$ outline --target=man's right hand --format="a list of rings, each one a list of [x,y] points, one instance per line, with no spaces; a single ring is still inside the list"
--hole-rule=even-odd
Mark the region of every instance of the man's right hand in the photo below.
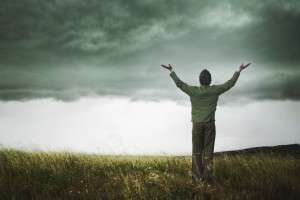
[[[161,66],[164,68],[168,69],[170,71],[173,69],[171,65],[169,63],[168,66],[162,64]]]
[[[240,66],[239,71],[240,72],[249,66],[251,63],[249,63],[245,65],[243,64]]]

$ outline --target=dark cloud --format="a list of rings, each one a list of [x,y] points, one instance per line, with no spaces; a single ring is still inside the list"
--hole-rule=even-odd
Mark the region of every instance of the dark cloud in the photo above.
[[[1,41],[6,50],[26,49],[33,50],[44,50],[72,55],[78,53],[81,55],[95,53],[114,53],[124,48],[128,49],[128,45],[135,46],[137,42],[143,42],[149,40],[168,37],[172,37],[173,31],[179,24],[183,29],[188,18],[192,16],[194,10],[190,5],[193,1],[186,3],[179,1],[171,1],[167,0],[163,1],[111,1],[107,0],[101,1],[94,0],[82,1],[42,1],[31,0],[17,1],[1,1],[1,24],[2,30],[0,36]]]
[[[251,13],[257,17],[256,21],[250,26],[245,29],[246,35],[245,41],[250,51],[260,59],[266,62],[277,63],[275,62],[284,63],[291,63],[294,67],[299,67],[300,56],[299,57],[300,47],[300,37],[299,39],[300,31],[300,1],[268,1],[262,6],[255,6],[253,11]]]
[[[264,76],[258,76],[253,79],[254,85],[249,93],[239,92],[240,95],[258,99],[286,99],[299,100],[298,72],[300,57],[299,25],[300,17],[300,6],[298,1],[242,1],[233,0],[221,1],[175,0],[116,1],[104,0],[55,0],[48,1],[28,0],[1,0],[0,8],[0,100],[23,100],[48,97],[65,100],[73,100],[85,95],[124,95],[136,98],[184,98],[176,93],[168,76],[159,69],[159,63],[170,62],[175,64],[183,77],[197,77],[191,73],[199,70],[199,65],[215,66],[214,70],[224,73],[229,71],[229,66],[237,66],[241,61],[248,60],[253,62],[255,66],[262,66],[270,71],[268,75],[272,77],[279,73],[283,73],[287,77],[274,82],[270,79],[264,80]]]
[[[300,100],[300,89],[299,91],[300,83],[300,73],[296,74],[286,74],[280,73],[282,74],[277,74],[267,77],[259,82],[256,86],[252,87],[250,87],[250,90],[245,90],[248,91],[248,95],[256,99],[266,99],[287,100]]]

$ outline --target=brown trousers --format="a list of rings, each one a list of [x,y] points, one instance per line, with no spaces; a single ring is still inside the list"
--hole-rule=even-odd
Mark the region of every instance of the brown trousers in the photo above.
[[[213,177],[213,159],[214,147],[216,131],[215,125],[215,121],[211,121],[209,122],[193,122],[192,133],[192,174],[193,182],[195,183],[199,183],[199,181],[210,181]]]

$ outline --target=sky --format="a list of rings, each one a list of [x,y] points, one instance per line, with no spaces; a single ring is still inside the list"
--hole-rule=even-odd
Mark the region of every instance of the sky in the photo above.
[[[241,1],[237,0],[133,0],[129,1],[115,0],[53,0],[49,1],[29,0],[1,0],[0,6],[0,146],[38,150],[66,150],[114,154],[191,154],[191,124],[190,104],[188,96],[180,91],[172,81],[168,72],[159,64],[172,64],[177,75],[185,82],[191,85],[199,85],[198,75],[206,67],[212,74],[212,84],[219,84],[228,80],[241,64],[251,62],[251,66],[242,73],[236,85],[229,91],[220,97],[216,114],[217,137],[215,151],[238,149],[255,146],[300,143],[299,125],[300,109],[300,2],[296,0]]]

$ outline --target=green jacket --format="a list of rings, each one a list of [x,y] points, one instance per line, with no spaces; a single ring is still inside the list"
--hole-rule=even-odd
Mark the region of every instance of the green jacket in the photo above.
[[[192,107],[191,111],[192,117],[191,122],[200,122],[215,121],[215,113],[217,105],[218,97],[225,92],[234,86],[240,74],[238,71],[233,74],[232,78],[225,82],[224,84],[207,86],[191,86],[187,84],[180,80],[174,71],[169,74],[173,80],[178,88],[179,88],[188,95],[189,95]]]

